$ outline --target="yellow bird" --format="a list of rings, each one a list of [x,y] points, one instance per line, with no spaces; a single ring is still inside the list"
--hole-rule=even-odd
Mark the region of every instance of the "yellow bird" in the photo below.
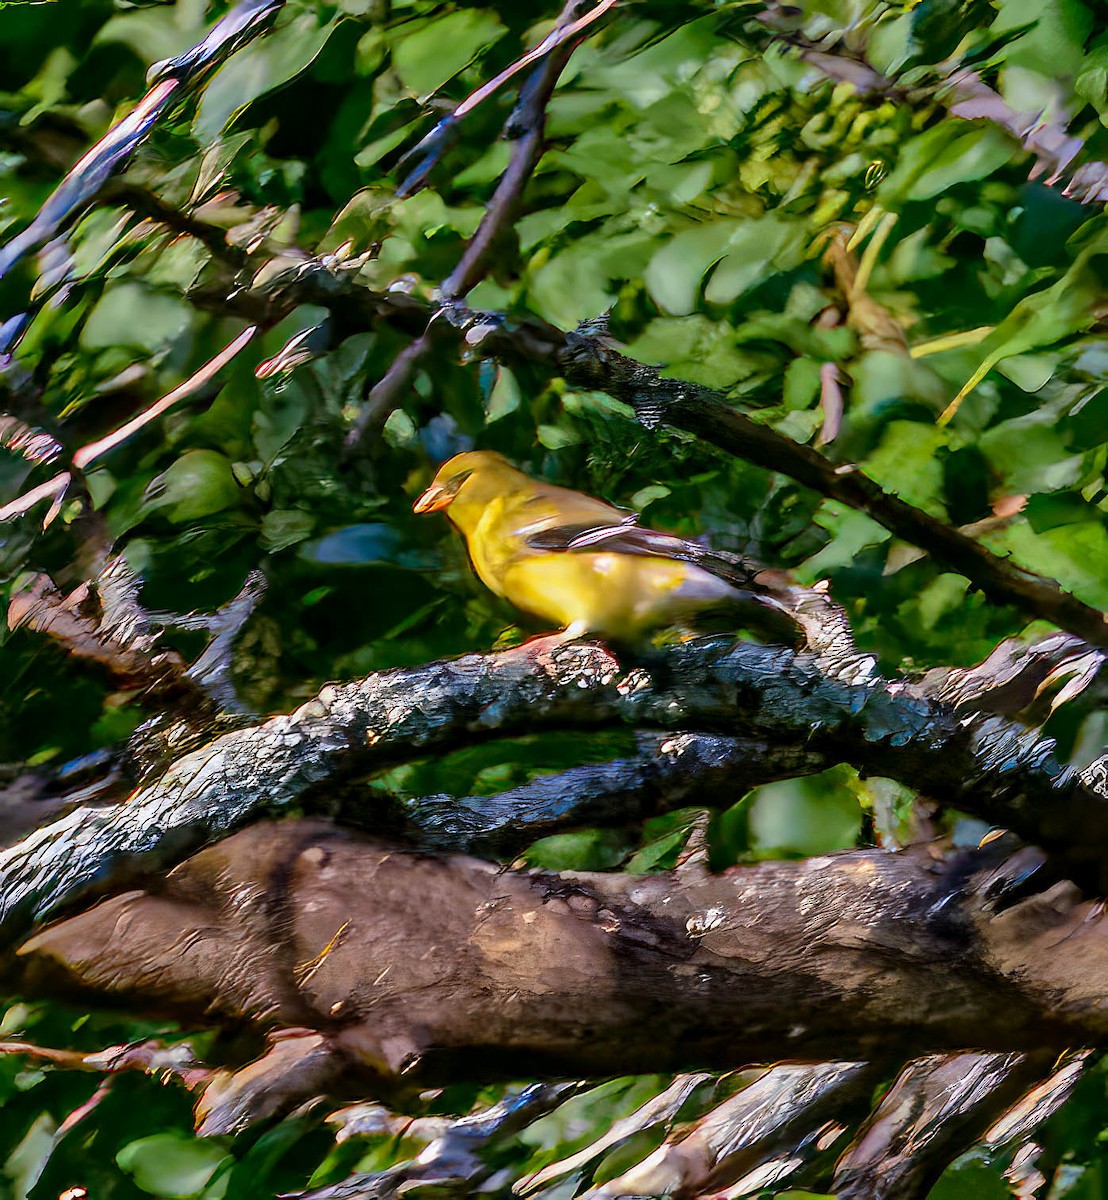
[[[414,502],[415,513],[444,511],[464,537],[475,572],[490,590],[525,612],[563,628],[566,640],[589,633],[619,641],[636,641],[651,631],[667,627],[686,627],[699,613],[754,604],[779,609],[778,604],[741,586],[745,573],[730,565],[730,581],[697,564],[716,557],[698,545],[637,525],[635,514],[579,492],[534,480],[492,451],[475,451],[458,454],[441,466],[430,486]]]

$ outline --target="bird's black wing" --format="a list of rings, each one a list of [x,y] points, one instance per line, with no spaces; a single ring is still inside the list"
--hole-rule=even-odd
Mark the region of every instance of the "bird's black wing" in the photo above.
[[[677,537],[639,526],[631,513],[625,521],[611,524],[580,523],[560,525],[527,535],[527,544],[536,549],[573,552],[600,550],[641,556],[687,558],[696,547]]]
[[[615,553],[676,559],[694,563],[710,573],[740,588],[749,588],[761,570],[761,566],[736,554],[714,550],[676,536],[638,525],[632,513],[625,521],[611,524],[567,524],[536,532],[527,536],[527,545],[540,550],[575,552],[605,550]]]

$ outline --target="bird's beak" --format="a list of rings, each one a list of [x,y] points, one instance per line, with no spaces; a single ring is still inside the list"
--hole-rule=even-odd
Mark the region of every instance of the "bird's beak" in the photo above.
[[[454,497],[455,493],[440,485],[433,484],[416,499],[413,505],[413,512],[419,514],[444,510],[449,506]]]

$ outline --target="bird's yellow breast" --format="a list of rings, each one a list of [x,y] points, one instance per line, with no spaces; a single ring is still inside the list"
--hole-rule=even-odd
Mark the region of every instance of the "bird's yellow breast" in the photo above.
[[[502,595],[522,610],[563,627],[578,626],[602,636],[633,638],[661,626],[678,624],[696,612],[725,602],[733,596],[732,588],[694,565],[678,561],[604,552],[539,554],[518,560],[504,572]]]

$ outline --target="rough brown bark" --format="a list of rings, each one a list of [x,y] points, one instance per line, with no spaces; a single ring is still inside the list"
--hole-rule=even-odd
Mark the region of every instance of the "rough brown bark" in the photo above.
[[[574,1076],[732,1066],[780,1058],[877,1060],[968,1048],[1013,1051],[1103,1043],[1108,1037],[1108,928],[1099,909],[1066,883],[997,911],[997,901],[1035,865],[1026,855],[1007,861],[997,844],[943,858],[934,847],[899,853],[860,851],[797,862],[766,862],[711,876],[696,869],[646,876],[508,871],[477,859],[412,854],[316,822],[258,824],[187,861],[156,891],[127,893],[38,934],[23,950],[24,984],[37,990],[86,992],[199,1021],[244,1021],[265,1029],[295,1028],[245,1080],[222,1091],[210,1127],[225,1128],[226,1111],[254,1110],[256,1095],[330,1089],[348,1074],[385,1086],[439,1084],[452,1080]]]

